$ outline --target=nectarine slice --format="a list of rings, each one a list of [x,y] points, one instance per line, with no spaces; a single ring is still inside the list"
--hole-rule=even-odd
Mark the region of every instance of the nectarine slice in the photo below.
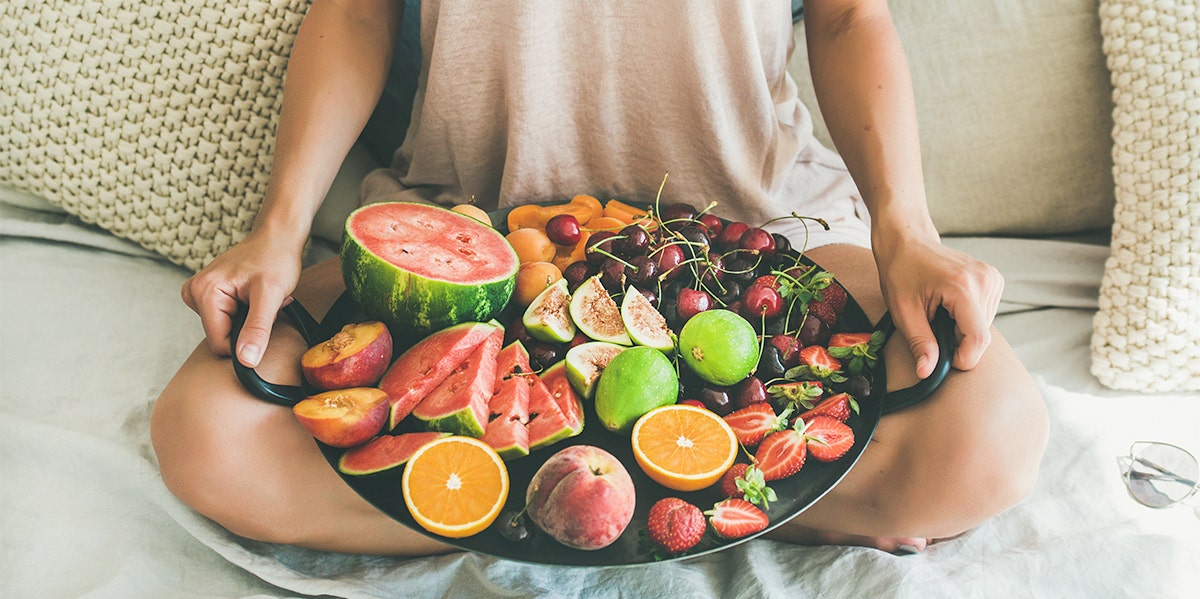
[[[293,408],[294,415],[303,427],[318,440],[330,446],[343,448],[352,447],[365,443],[379,433],[389,413],[388,394],[379,388],[362,387],[323,392],[300,401]]]
[[[301,356],[301,366],[305,379],[314,387],[321,390],[328,390],[370,386],[381,378],[391,361],[393,348],[391,335],[385,324],[379,321],[347,324],[331,338],[310,348]]]

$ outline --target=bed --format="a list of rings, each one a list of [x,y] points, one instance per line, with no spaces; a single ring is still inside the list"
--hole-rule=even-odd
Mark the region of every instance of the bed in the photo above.
[[[583,568],[540,566],[463,553],[419,559],[334,554],[260,543],[236,537],[178,502],[163,486],[149,442],[149,415],[156,396],[200,338],[199,320],[178,298],[190,268],[45,201],[35,193],[0,186],[0,594],[7,597],[805,597],[1194,597],[1200,594],[1200,514],[1187,505],[1159,511],[1137,504],[1125,490],[1116,462],[1136,440],[1163,441],[1200,453],[1200,393],[1190,390],[1113,390],[1093,372],[1097,315],[1112,308],[1105,291],[1113,249],[1112,115],[1096,2],[1074,1],[1034,7],[1015,2],[947,2],[895,3],[896,20],[907,40],[929,41],[910,57],[925,104],[954,101],[944,69],[963,68],[978,86],[1013,87],[996,78],[1019,72],[1044,87],[1032,98],[1028,85],[1003,100],[971,106],[956,122],[994,130],[954,133],[953,115],[924,113],[931,196],[988,185],[988,193],[963,198],[955,207],[934,207],[952,245],[999,267],[1007,282],[997,326],[1034,376],[1051,412],[1050,440],[1037,485],[1024,501],[967,533],[907,557],[854,547],[797,547],[757,539],[709,556],[646,566]],[[340,218],[371,158],[360,146],[349,159],[320,218],[308,260],[332,255]],[[1050,150],[1086,176],[1061,179],[1062,170],[1013,179],[1016,159],[1046,162]],[[1058,105],[1076,115],[1068,122],[1009,103],[1022,96],[1041,107]],[[994,166],[986,170],[938,147],[960,142]],[[1093,78],[1055,84],[1053,68],[1076,70],[1084,62]],[[1021,206],[986,206],[988,196],[1042,194]],[[1056,232],[1024,222],[1028,208],[1039,210],[1033,217],[1073,223]],[[986,34],[1015,36],[1002,48],[967,41]],[[983,73],[971,68],[1001,53],[1009,62]],[[1033,133],[1053,127],[1054,145]],[[1083,199],[1069,208],[1055,207],[1073,194]],[[1077,97],[1081,89],[1102,95],[1087,102]]]

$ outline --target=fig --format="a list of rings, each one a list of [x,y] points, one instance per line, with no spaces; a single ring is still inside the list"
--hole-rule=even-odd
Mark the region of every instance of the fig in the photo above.
[[[621,317],[628,335],[635,344],[653,348],[668,354],[673,353],[675,346],[674,339],[664,317],[642,293],[634,287],[630,287],[624,295],[620,310]]]
[[[603,341],[628,346],[633,344],[627,332],[617,305],[600,280],[600,275],[594,275],[584,281],[571,296],[569,304],[569,314],[581,333],[596,341]]]
[[[580,395],[589,399],[595,396],[596,384],[602,373],[612,359],[627,348],[623,346],[603,341],[591,341],[571,347],[566,353],[565,360],[567,371],[567,378],[574,390]]]
[[[566,279],[559,279],[538,294],[528,306],[522,317],[522,324],[531,337],[543,341],[565,343],[573,339],[577,331],[569,310],[571,295],[568,290],[568,283]]]

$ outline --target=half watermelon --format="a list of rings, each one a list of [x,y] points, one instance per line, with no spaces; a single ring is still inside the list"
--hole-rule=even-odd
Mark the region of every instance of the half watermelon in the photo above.
[[[382,320],[390,326],[394,336],[411,341],[450,325],[471,321],[486,321],[497,315],[507,304],[514,290],[519,260],[513,248],[498,231],[470,217],[438,206],[404,202],[386,202],[363,206],[350,214],[346,222],[340,256],[342,274],[349,294],[369,318]]]

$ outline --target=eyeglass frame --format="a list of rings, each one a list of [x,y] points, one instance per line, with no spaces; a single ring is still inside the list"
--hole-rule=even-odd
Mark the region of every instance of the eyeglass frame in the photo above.
[[[1169,443],[1157,441],[1136,441],[1131,444],[1127,455],[1118,457],[1118,465],[1122,472],[1122,480],[1130,496],[1139,504],[1152,509],[1168,509],[1184,504],[1190,505],[1188,501],[1200,491],[1200,477],[1194,481],[1173,472],[1166,468],[1140,457],[1140,453],[1145,451],[1145,447],[1135,455],[1135,451],[1139,445],[1169,447],[1180,451],[1200,467],[1200,462],[1193,453],[1182,447]],[[1149,473],[1138,472],[1140,480],[1169,480],[1186,485],[1191,485],[1191,489],[1180,498],[1164,505],[1156,506],[1145,502],[1137,496],[1132,487],[1132,478],[1134,474],[1134,462],[1156,470],[1164,476],[1155,476]],[[1196,508],[1196,516],[1200,519],[1200,504]]]

